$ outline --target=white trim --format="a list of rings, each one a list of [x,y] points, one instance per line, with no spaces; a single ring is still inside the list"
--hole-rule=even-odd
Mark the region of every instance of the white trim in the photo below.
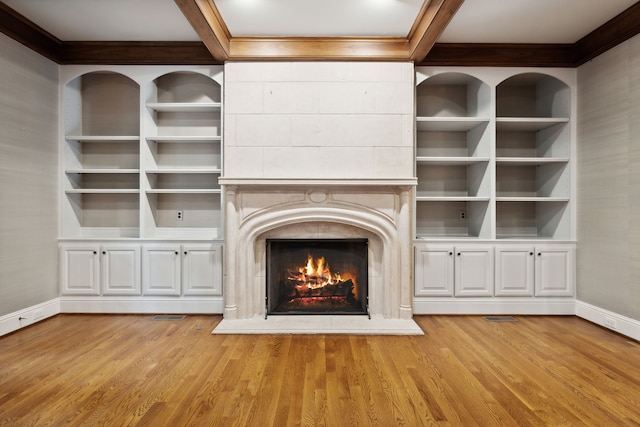
[[[631,338],[640,341],[640,321],[621,315],[599,307],[580,301],[576,301],[576,316],[597,324]]]
[[[169,297],[146,297],[142,298],[112,297],[93,298],[89,297],[73,297],[65,296],[60,298],[61,313],[108,313],[112,314],[133,313],[178,314],[222,314],[224,307],[224,300],[222,296],[214,297],[173,298]]]
[[[575,315],[575,300],[571,298],[556,298],[552,299],[540,298],[493,298],[489,299],[473,298],[444,298],[414,298],[413,305],[413,314],[418,315],[422,314],[441,315],[488,315],[492,314],[543,315]]]
[[[51,300],[25,308],[9,314],[0,317],[0,336],[10,333],[45,319],[56,315],[60,313],[60,298],[56,298]]]

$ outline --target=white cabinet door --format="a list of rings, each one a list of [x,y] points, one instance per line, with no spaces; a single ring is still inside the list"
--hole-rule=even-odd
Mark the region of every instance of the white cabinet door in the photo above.
[[[453,246],[445,246],[431,245],[427,247],[415,247],[415,296],[453,296],[454,272],[454,250]]]
[[[534,290],[534,258],[535,248],[532,246],[519,245],[515,246],[496,247],[495,282],[495,296],[533,296]]]
[[[172,296],[179,296],[181,293],[181,262],[180,245],[145,245],[143,248],[143,258],[142,256],[143,270],[142,278],[143,284],[143,295]]]
[[[100,295],[99,278],[99,245],[89,244],[66,244],[60,246],[60,252],[61,264],[60,273],[61,293],[64,295]]]
[[[141,290],[140,267],[140,245],[103,245],[101,252],[101,275],[102,291],[104,295],[139,295]]]
[[[493,247],[482,245],[459,246],[455,248],[455,273],[454,288],[456,296],[493,296],[494,274],[494,268]]]
[[[222,295],[222,245],[202,244],[182,245],[182,280],[184,291],[184,295]]]
[[[574,296],[574,250],[572,246],[564,245],[552,246],[537,246],[535,258],[535,296]]]

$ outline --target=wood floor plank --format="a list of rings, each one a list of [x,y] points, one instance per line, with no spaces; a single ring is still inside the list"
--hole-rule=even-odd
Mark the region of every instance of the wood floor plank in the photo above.
[[[640,425],[640,343],[571,316],[516,316],[516,322],[488,322],[479,316],[415,316],[425,336],[321,335],[210,335],[221,316],[189,316],[179,321],[153,321],[151,315],[60,315],[0,338],[0,426],[66,425],[77,426],[137,425],[142,426],[390,426],[538,426],[542,425],[623,426]]]

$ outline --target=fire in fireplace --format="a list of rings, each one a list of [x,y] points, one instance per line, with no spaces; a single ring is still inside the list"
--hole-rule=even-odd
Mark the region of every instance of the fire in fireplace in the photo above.
[[[266,239],[267,276],[266,303],[266,314],[368,314],[368,239]]]

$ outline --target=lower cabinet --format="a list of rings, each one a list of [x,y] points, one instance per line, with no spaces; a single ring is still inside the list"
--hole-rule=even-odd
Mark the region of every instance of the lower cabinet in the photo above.
[[[416,247],[415,276],[415,296],[493,296],[494,269],[493,264],[493,245],[462,245],[458,246],[438,244],[430,244],[423,247]]]
[[[222,272],[221,268],[222,260],[222,245],[196,244],[183,245],[175,244],[151,244],[143,246],[143,295],[222,295]]]
[[[415,297],[559,297],[574,296],[574,273],[575,269],[574,246],[570,244],[472,244],[416,243],[415,248]]]
[[[573,245],[506,245],[496,247],[496,296],[574,296],[574,254]]]
[[[60,250],[61,265],[60,272],[61,294],[66,295],[139,295],[141,291],[140,268],[140,245],[110,244],[75,243],[61,245]]]
[[[222,295],[222,243],[151,243],[147,244],[133,243],[65,242],[60,244],[60,279],[62,295],[77,296],[99,295],[146,296],[218,296]]]

